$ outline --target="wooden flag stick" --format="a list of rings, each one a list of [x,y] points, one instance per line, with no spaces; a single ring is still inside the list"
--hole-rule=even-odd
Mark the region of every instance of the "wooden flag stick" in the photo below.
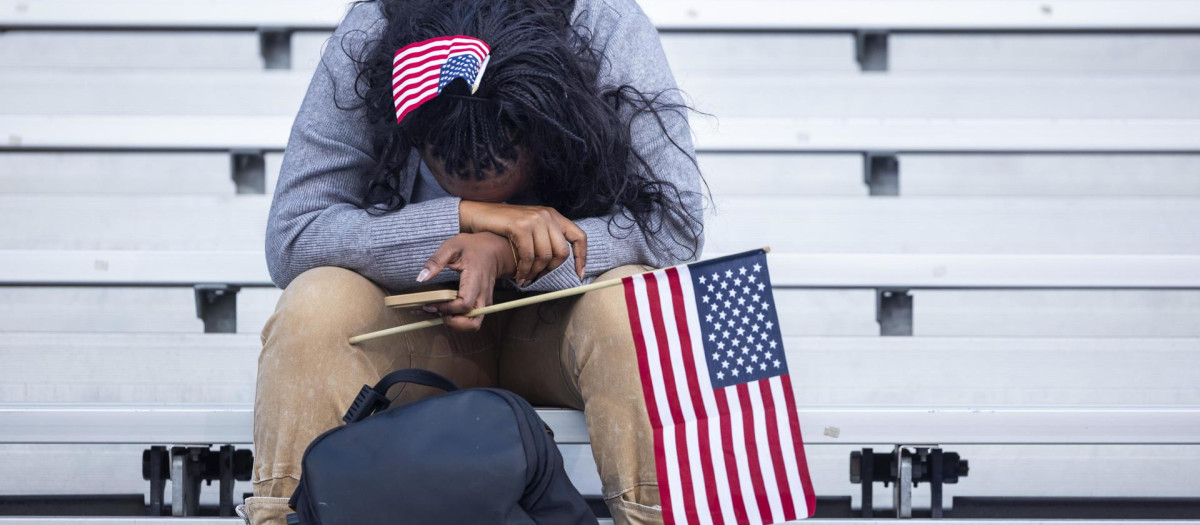
[[[467,317],[474,317],[508,310],[577,295],[621,284],[623,278],[619,278],[596,282],[586,285],[535,295],[471,310],[463,315]],[[348,342],[353,345],[365,341],[416,330],[438,326],[443,324],[443,318],[439,318],[408,324],[351,337]],[[657,269],[633,275],[642,275],[658,271]],[[765,246],[764,251],[769,253],[770,248]]]

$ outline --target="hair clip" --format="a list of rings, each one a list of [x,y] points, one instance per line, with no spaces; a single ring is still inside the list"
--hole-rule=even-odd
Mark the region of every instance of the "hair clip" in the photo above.
[[[453,80],[463,78],[470,86],[472,95],[477,91],[490,57],[490,49],[487,44],[476,38],[458,35],[435,38],[407,45],[395,52],[393,64],[393,96],[398,123],[410,112],[438,95]]]

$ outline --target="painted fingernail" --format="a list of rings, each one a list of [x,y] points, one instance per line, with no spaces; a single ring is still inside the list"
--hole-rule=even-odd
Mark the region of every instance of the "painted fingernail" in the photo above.
[[[429,313],[434,314],[438,312],[436,308],[432,306],[428,305],[426,305],[421,308],[426,312]]]
[[[428,269],[422,269],[418,275],[416,279],[417,282],[423,282],[428,279],[430,273]]]

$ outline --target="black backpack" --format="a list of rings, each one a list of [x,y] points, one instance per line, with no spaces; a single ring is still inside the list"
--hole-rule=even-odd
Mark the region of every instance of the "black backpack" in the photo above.
[[[299,485],[288,503],[297,513],[287,516],[288,525],[384,524],[597,524],[596,517],[564,471],[562,457],[553,439],[553,433],[524,399],[509,391],[493,388],[459,389],[453,382],[435,373],[415,368],[390,372],[373,387],[365,384],[343,419],[346,424],[323,433],[310,444],[304,454]],[[390,409],[386,393],[391,386],[404,382],[439,388],[449,392]]]

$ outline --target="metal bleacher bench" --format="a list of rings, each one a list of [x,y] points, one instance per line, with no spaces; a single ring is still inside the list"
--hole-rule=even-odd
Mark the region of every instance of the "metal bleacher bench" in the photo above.
[[[22,402],[0,399],[0,446],[89,444],[200,447],[250,444],[257,335],[235,332],[238,289],[272,287],[264,262],[262,233],[275,175],[266,157],[282,150],[311,71],[287,71],[295,61],[292,35],[330,31],[346,10],[342,0],[0,0],[0,31],[220,31],[257,33],[264,71],[104,71],[79,88],[77,70],[34,68],[0,76],[0,107],[0,155],[29,152],[218,153],[232,156],[234,177],[251,177],[248,194],[140,196],[0,193],[0,224],[22,226],[0,229],[0,287],[192,288],[207,333],[0,333],[1,376],[0,392],[17,393]],[[1200,0],[642,0],[641,5],[665,34],[852,33],[858,66],[871,74],[816,74],[779,79],[679,72],[681,88],[719,119],[694,118],[701,155],[831,154],[861,158],[862,178],[872,196],[898,196],[899,157],[930,154],[1193,154],[1200,153],[1200,83],[1195,76],[1103,75],[1013,78],[992,74],[887,75],[890,35],[908,33],[1010,32],[1053,33],[1200,31]],[[778,290],[856,290],[874,294],[879,335],[912,336],[914,291],[1200,290],[1200,198],[1145,199],[854,197],[796,196],[781,190],[764,195],[718,196],[717,210],[710,216],[706,256],[771,244],[771,277]],[[1200,340],[1193,337],[814,337],[785,333],[789,362],[794,365],[805,441],[814,450],[842,445],[1044,445],[1049,446],[1200,445],[1200,398],[1189,372],[1200,368]],[[581,412],[542,409],[561,446],[589,443]],[[976,363],[927,384],[911,380],[927,363],[953,363],[967,355]],[[0,518],[5,523],[163,523],[163,519]],[[1129,377],[1157,379],[1155,385],[1132,384],[1152,402],[1133,404],[1108,391]],[[178,490],[173,497],[177,516],[197,505],[196,494]],[[769,173],[714,174],[729,177],[773,188]],[[184,463],[170,474],[176,488],[195,475]],[[185,523],[230,525],[230,519],[196,519]],[[197,403],[187,392],[208,394]]]
[[[734,4],[717,0],[644,0],[642,6],[661,29],[718,30],[741,29],[769,29],[802,31],[880,29],[934,31],[991,30],[1084,30],[1127,31],[1195,29],[1197,15],[1191,2],[1168,0],[1067,0],[1047,1],[1025,0],[976,0],[969,2],[950,0],[751,0]],[[126,0],[98,3],[63,0],[5,0],[0,3],[4,24],[34,27],[274,28],[331,29],[343,14],[344,2],[325,0],[255,0],[247,3],[234,0],[180,0],[164,3],[147,0]]]

